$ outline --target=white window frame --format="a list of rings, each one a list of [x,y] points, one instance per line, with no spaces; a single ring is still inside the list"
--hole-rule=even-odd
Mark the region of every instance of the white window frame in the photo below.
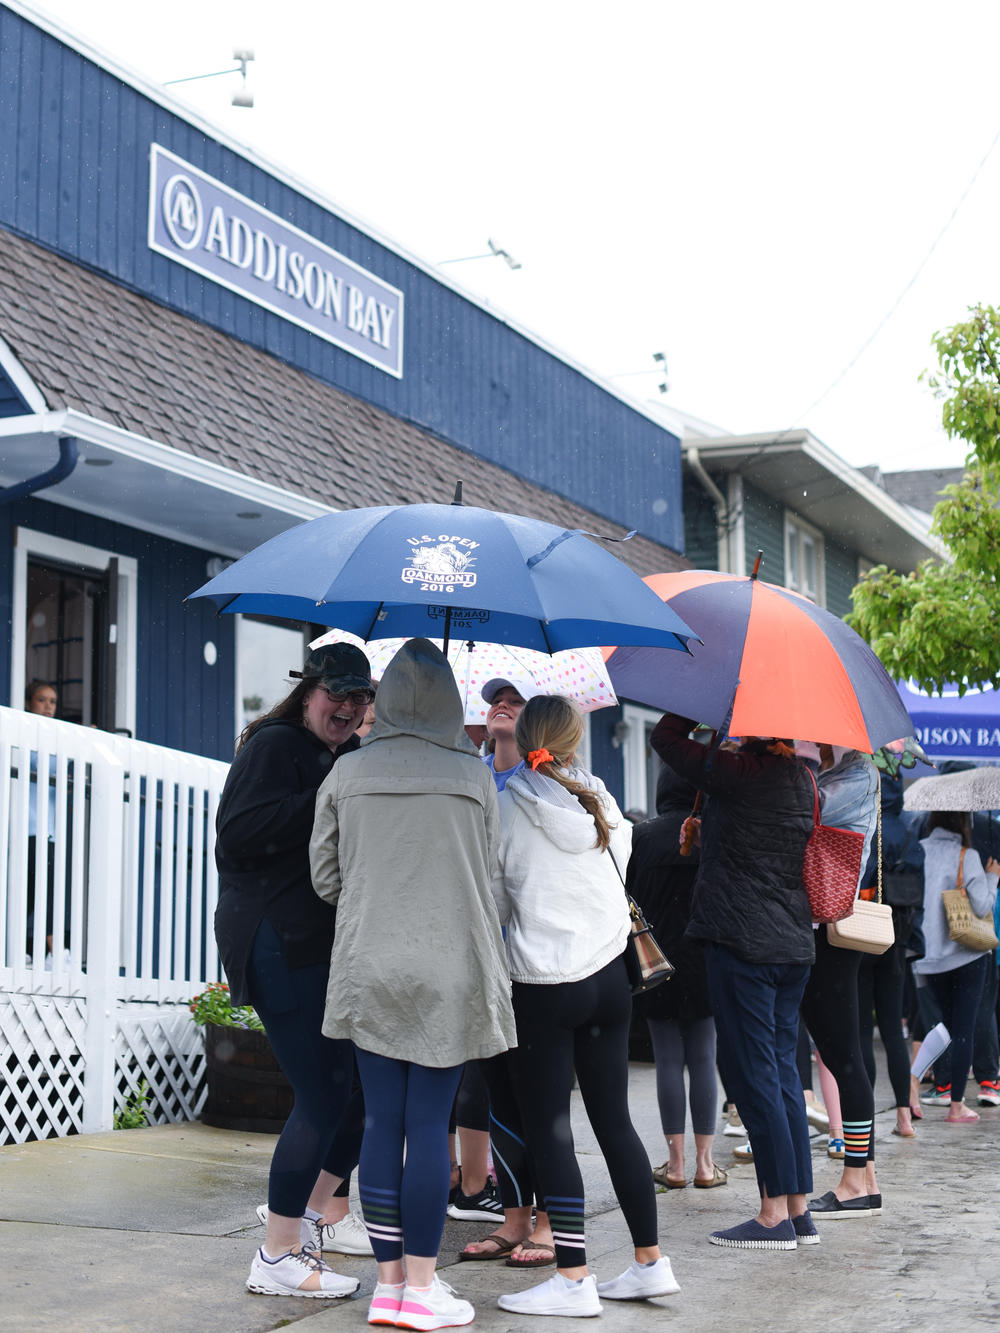
[[[237,613],[234,617],[235,622],[234,639],[234,682],[235,686],[234,707],[234,735],[238,737],[241,733],[244,725],[242,705],[244,685],[244,654],[245,646],[242,626],[245,619],[256,619],[252,616],[247,617]],[[299,669],[308,652],[308,634],[301,632],[301,655],[299,661],[289,663],[289,669]],[[295,682],[289,680],[286,693],[291,692]],[[285,629],[294,632],[294,626],[290,623]]]
[[[657,723],[662,715],[660,711],[633,704],[625,703],[622,707],[623,736],[621,745],[623,760],[623,780],[624,798],[623,811],[630,809],[648,810],[655,804],[655,794],[648,791],[646,748],[645,743],[646,725]]]
[[[19,710],[24,705],[26,638],[27,570],[29,558],[52,561],[106,573],[113,558],[118,561],[118,606],[113,609],[116,628],[115,701],[115,727],[134,737],[136,733],[137,620],[137,594],[138,566],[135,558],[21,527],[15,529],[12,594],[11,707]]]
[[[825,606],[825,565],[823,532],[790,511],[785,512],[784,527],[785,587],[807,597],[821,607]],[[805,540],[812,541],[815,553],[815,569],[816,587],[812,590],[800,586],[801,580],[794,580],[789,576],[792,565],[791,553],[794,545],[797,556],[796,566],[802,568],[802,552]]]

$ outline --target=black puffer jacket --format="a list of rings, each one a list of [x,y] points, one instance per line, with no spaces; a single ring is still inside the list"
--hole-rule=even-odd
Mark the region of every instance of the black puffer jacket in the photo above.
[[[648,1018],[691,1021],[711,1016],[702,943],[684,937],[691,910],[692,893],[699,866],[699,851],[695,847],[689,857],[680,855],[679,836],[682,823],[691,812],[697,789],[664,764],[658,777],[656,797],[658,816],[635,826],[633,831],[632,852],[626,875],[626,886],[639,905],[650,924],[655,939],[676,970],[670,981],[634,998],[634,1011]]]
[[[710,795],[702,823],[700,866],[694,891],[688,937],[716,942],[747,963],[811,964],[815,958],[810,906],[801,877],[804,850],[813,827],[813,788],[802,761],[771,754],[762,743],[753,742],[736,752],[709,751],[686,737],[694,723],[666,713],[652,733],[651,744],[656,753],[678,773]]]

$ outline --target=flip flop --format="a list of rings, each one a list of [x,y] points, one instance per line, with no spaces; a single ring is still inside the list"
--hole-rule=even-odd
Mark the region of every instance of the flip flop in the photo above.
[[[506,1259],[505,1266],[517,1269],[524,1269],[547,1266],[555,1263],[556,1258],[554,1248],[545,1244],[526,1241],[520,1243],[521,1253],[530,1252],[535,1256],[527,1259],[517,1259],[512,1255]]]
[[[908,1131],[902,1130],[897,1127],[893,1127],[891,1131],[892,1134],[901,1137],[915,1137],[915,1131],[911,1129]]]
[[[490,1241],[496,1246],[495,1250],[485,1253],[475,1253],[464,1250],[458,1253],[458,1261],[492,1261],[507,1257],[521,1242],[505,1237],[498,1233],[492,1233],[473,1243],[480,1244]]]

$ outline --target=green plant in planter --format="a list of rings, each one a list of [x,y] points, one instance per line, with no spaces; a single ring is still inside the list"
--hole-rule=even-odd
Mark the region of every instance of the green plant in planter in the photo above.
[[[189,1008],[195,1022],[200,1026],[211,1024],[259,1031],[263,1031],[263,1025],[252,1006],[232,1006],[230,998],[229,986],[223,982],[212,982],[204,990],[189,1001]]]
[[[150,1095],[150,1091],[147,1080],[143,1078],[140,1083],[139,1088],[127,1098],[122,1108],[114,1113],[113,1126],[114,1130],[121,1130],[145,1127],[149,1124],[147,1113],[147,1106]]]

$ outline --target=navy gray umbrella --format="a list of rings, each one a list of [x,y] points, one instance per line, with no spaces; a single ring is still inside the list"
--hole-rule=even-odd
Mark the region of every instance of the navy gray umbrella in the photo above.
[[[422,504],[354,509],[326,515],[286,531],[255,548],[191,595],[213,599],[220,610],[334,625],[368,640],[389,637],[461,638],[519,645],[549,653],[585,645],[632,644],[682,649],[695,632],[629,568],[582,533],[532,519],[459,504]]]

